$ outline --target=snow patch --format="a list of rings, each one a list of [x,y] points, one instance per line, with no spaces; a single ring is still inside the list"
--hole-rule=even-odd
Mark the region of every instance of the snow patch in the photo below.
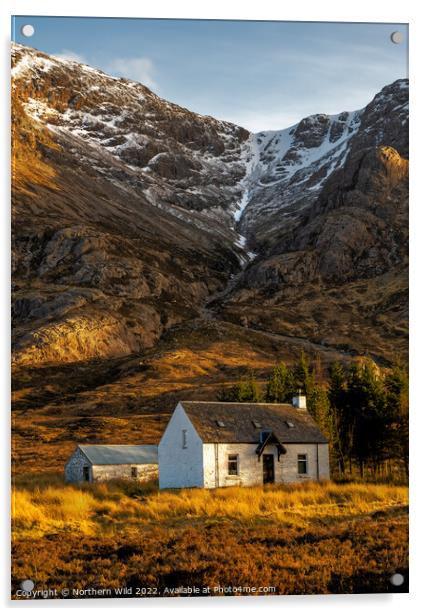
[[[240,182],[239,185],[242,195],[241,199],[237,203],[234,213],[234,218],[235,222],[239,221],[251,198],[252,184],[254,176],[259,165],[260,159],[259,143],[256,134],[251,134],[246,142],[245,161],[246,171],[244,176]]]

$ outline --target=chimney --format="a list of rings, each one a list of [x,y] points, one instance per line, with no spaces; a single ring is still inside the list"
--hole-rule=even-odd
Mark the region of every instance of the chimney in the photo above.
[[[296,408],[306,409],[306,396],[301,394],[300,389],[299,391],[292,399],[292,405]]]

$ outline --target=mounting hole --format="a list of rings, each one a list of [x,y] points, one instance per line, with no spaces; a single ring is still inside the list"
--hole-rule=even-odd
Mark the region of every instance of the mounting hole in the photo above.
[[[393,586],[401,586],[404,582],[404,577],[403,575],[399,573],[396,573],[391,576],[390,581]]]
[[[403,36],[402,32],[398,31],[394,31],[390,36],[391,40],[394,44],[399,44],[403,42]]]
[[[34,27],[30,24],[26,24],[21,27],[21,32],[23,36],[28,37],[28,38],[33,36],[35,32],[35,31]]]
[[[20,586],[23,591],[30,592],[32,591],[35,585],[33,581],[28,579],[21,582]]]

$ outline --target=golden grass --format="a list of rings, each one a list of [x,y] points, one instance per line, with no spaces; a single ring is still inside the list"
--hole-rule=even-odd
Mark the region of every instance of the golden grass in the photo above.
[[[57,488],[52,486],[41,490],[37,489],[32,492],[21,490],[14,490],[12,497],[12,523],[14,530],[19,536],[38,537],[57,531],[77,531],[85,535],[90,535],[96,532],[97,526],[92,519],[97,502],[90,493],[68,487]]]
[[[36,537],[59,530],[77,530],[86,536],[107,531],[111,524],[123,526],[144,523],[174,524],[181,520],[227,519],[253,525],[263,520],[307,526],[313,521],[367,515],[389,508],[406,506],[408,502],[407,488],[399,486],[356,484],[337,485],[331,482],[299,484],[266,488],[259,486],[247,488],[235,487],[212,490],[196,489],[187,489],[144,494],[141,486],[142,494],[131,497],[126,492],[133,487],[121,482],[80,487],[53,485],[31,490],[27,488],[15,488],[13,498],[13,529],[19,536]]]

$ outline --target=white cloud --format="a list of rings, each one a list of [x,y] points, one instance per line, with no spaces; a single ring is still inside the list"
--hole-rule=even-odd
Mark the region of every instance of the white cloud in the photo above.
[[[75,61],[80,63],[98,67],[106,73],[111,74],[117,77],[124,77],[139,82],[148,87],[157,91],[160,88],[154,78],[155,68],[154,64],[150,58],[146,57],[127,57],[117,58],[103,62],[95,62],[83,55],[68,49],[64,49],[59,52],[54,54],[55,57],[65,60]]]
[[[153,76],[155,69],[153,62],[148,57],[131,57],[129,58],[116,58],[108,62],[104,69],[105,71],[120,77],[124,77],[141,83],[149,88],[158,90],[158,85]]]
[[[81,54],[79,54],[71,50],[66,49],[62,49],[59,53],[55,53],[54,56],[61,59],[66,60],[74,61],[83,64],[88,64],[88,60]]]

